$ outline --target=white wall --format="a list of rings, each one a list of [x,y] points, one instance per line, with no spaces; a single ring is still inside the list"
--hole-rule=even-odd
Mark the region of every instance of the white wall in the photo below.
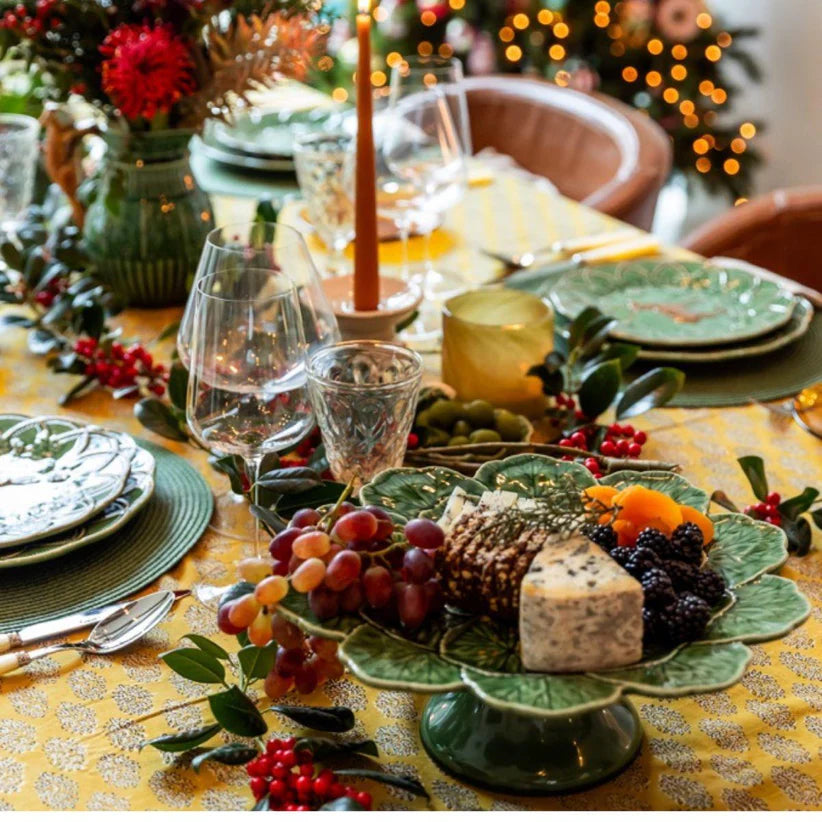
[[[822,182],[822,40],[822,2],[818,0],[711,0],[709,5],[715,15],[729,26],[757,26],[761,32],[756,39],[748,41],[765,74],[761,85],[748,85],[736,99],[734,111],[741,118],[757,118],[766,122],[768,128],[754,141],[766,159],[756,180],[757,192],[765,192],[778,187]]]

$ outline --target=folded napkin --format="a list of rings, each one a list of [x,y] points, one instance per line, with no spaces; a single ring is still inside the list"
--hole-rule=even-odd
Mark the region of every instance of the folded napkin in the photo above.
[[[796,295],[804,297],[810,301],[816,309],[822,309],[822,293],[802,284],[785,277],[742,260],[724,257],[713,257],[708,261],[719,266],[725,266],[738,268],[749,271],[753,275],[781,286],[786,290]]]

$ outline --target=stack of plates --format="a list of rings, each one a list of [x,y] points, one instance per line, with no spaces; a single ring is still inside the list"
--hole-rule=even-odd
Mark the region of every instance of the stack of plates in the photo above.
[[[263,110],[253,109],[249,112],[237,116],[231,125],[215,120],[208,120],[203,133],[201,149],[206,156],[216,161],[233,167],[273,172],[294,171],[293,136],[299,130],[337,129],[341,127],[341,116],[339,110],[326,107],[303,110],[291,110],[283,109]]]
[[[155,458],[128,435],[55,417],[27,417],[15,414],[1,414],[0,419],[0,569],[32,564],[58,557],[108,536],[123,527],[149,500],[154,489]]]
[[[719,266],[706,262],[683,262],[640,260],[626,263],[603,265],[571,271],[556,284],[550,295],[558,312],[570,319],[590,305],[619,321],[609,334],[613,339],[641,345],[639,359],[678,363],[706,363],[758,356],[775,351],[798,339],[807,332],[813,317],[813,308],[809,302],[744,267]]]

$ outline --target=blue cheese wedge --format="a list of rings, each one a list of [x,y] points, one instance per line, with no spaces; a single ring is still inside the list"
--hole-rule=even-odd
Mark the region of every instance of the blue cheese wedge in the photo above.
[[[522,663],[527,670],[546,672],[573,672],[594,671],[631,664],[641,660],[643,628],[642,616],[643,592],[640,584],[595,544],[580,535],[565,539],[551,539],[534,558],[521,583],[519,603],[519,622]]]

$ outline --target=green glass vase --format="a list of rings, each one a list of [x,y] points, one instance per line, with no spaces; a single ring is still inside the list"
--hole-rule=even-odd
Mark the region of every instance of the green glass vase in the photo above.
[[[214,227],[212,206],[208,195],[198,187],[190,166],[188,148],[191,132],[180,130],[134,133],[109,130],[105,135],[107,149],[102,166],[97,193],[86,214],[84,226],[84,235],[89,255],[98,268],[98,278],[117,292],[126,304],[137,306],[164,306],[184,303],[193,278],[206,235]]]

